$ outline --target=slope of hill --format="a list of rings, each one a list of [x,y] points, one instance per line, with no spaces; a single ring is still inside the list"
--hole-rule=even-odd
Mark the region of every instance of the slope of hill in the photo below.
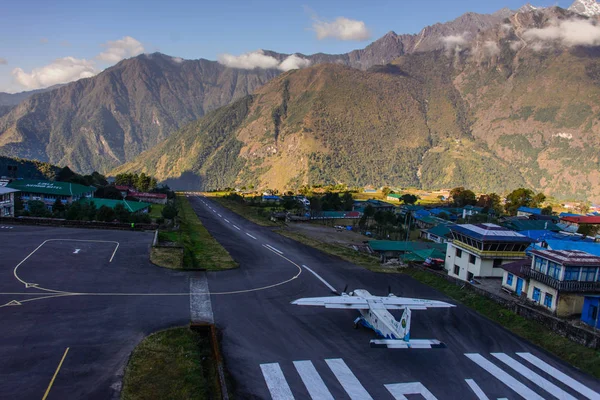
[[[155,53],[126,60],[92,78],[80,80],[51,91],[37,94],[26,99],[0,120],[0,148],[2,154],[46,161],[56,164],[69,165],[75,170],[88,173],[94,170],[105,171],[131,159],[136,155],[163,140],[173,131],[188,122],[196,119],[209,110],[217,108],[246,95],[279,73],[275,70],[243,70],[226,68],[218,63],[205,60],[186,61]]]
[[[61,168],[47,163],[36,161],[14,158],[0,156],[0,177],[17,177],[25,179],[36,179],[53,180],[61,169]]]
[[[574,197],[600,200],[600,160],[597,152],[600,129],[599,48],[587,46],[564,46],[557,42],[541,44],[534,39],[525,39],[535,29],[544,29],[562,21],[578,21],[573,14],[558,8],[515,13],[501,25],[482,32],[460,48],[405,54],[391,64],[362,71],[338,65],[322,65],[286,73],[261,88],[252,96],[212,113],[172,135],[169,139],[117,171],[144,171],[181,188],[211,188],[253,184],[258,187],[293,188],[303,184],[332,183],[414,186],[434,188],[462,185],[485,191],[502,191],[525,185],[561,198]]]

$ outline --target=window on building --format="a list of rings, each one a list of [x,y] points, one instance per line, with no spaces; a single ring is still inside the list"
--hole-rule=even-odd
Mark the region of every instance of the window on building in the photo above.
[[[579,276],[580,268],[578,267],[567,267],[565,271],[564,281],[575,281],[579,280]]]
[[[594,281],[596,277],[597,268],[591,267],[583,267],[581,270],[581,281]]]
[[[458,265],[454,265],[454,274],[458,276],[460,271],[460,267]]]
[[[494,259],[493,262],[493,268],[500,268],[502,265],[502,259]]]
[[[539,288],[535,287],[533,289],[532,297],[533,301],[538,302],[539,304],[540,300],[541,292]]]
[[[539,257],[535,257],[534,265],[534,269],[537,271],[544,273],[545,273],[545,268],[546,260]]]
[[[506,284],[512,286],[513,282],[513,278],[514,278],[513,274],[510,274],[510,272],[507,276],[506,280]]]
[[[546,292],[544,299],[544,306],[549,307],[547,308],[552,308],[552,305],[553,297],[551,294],[547,293]]]
[[[588,319],[593,320],[591,321],[596,321],[598,314],[598,307],[595,305],[590,305],[588,309]]]
[[[469,263],[474,264],[476,263],[476,259],[475,255],[471,254],[469,256]]]
[[[467,275],[467,281],[471,282],[474,278],[474,274],[470,272],[468,272]]]
[[[462,256],[462,250],[457,248],[456,249],[456,256],[457,258],[461,258]]]
[[[549,262],[548,263],[548,270],[547,274],[555,279],[560,279],[561,267],[561,265],[551,261]]]

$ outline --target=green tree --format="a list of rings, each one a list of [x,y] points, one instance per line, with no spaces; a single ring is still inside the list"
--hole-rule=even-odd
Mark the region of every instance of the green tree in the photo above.
[[[541,192],[533,196],[532,200],[530,204],[531,207],[536,207],[534,208],[540,207],[545,200],[546,200],[546,196],[542,193]]]
[[[114,207],[115,215],[116,219],[120,222],[125,223],[129,222],[130,217],[130,213],[125,207],[123,204],[119,203]]]
[[[111,208],[104,205],[98,209],[98,210],[96,218],[100,221],[107,222],[112,222],[115,218],[116,215],[114,210]]]
[[[453,200],[454,205],[458,207],[463,207],[467,205],[472,205],[476,204],[476,196],[474,192],[463,187],[457,187],[451,190],[450,194]]]
[[[553,215],[553,208],[551,206],[547,206],[543,208],[542,209],[542,215],[549,215],[547,216]]]
[[[404,194],[401,196],[401,200],[402,200],[404,204],[414,204],[417,202],[418,198],[418,196],[411,194]]]
[[[524,188],[519,188],[514,190],[506,197],[506,201],[505,208],[506,212],[511,215],[516,215],[518,208],[524,206],[530,207],[532,203],[534,197],[534,193],[532,190]]]
[[[66,217],[69,220],[80,220],[84,218],[83,208],[81,203],[82,202],[78,201],[73,203],[69,206],[67,210]]]
[[[66,208],[65,206],[60,199],[61,198],[57,196],[57,197],[52,207],[52,213],[55,218],[63,218],[65,214]]]
[[[43,201],[36,200],[32,200],[27,203],[28,209],[31,216],[36,217],[49,217],[50,213],[48,209]]]
[[[14,205],[15,215],[16,216],[20,215],[23,211],[24,209],[24,204],[21,197],[19,193],[15,193],[14,201]]]
[[[354,203],[354,200],[351,193],[347,191],[342,195],[341,202],[342,200],[342,209],[345,211],[351,211],[353,207]]]
[[[588,224],[580,224],[577,233],[581,234],[585,236],[589,236],[593,237],[597,235],[600,229],[600,226],[596,225]]]
[[[121,200],[123,197],[121,193],[115,186],[110,185],[108,186],[102,186],[98,188],[94,194],[95,197],[100,198],[108,199]]]
[[[390,187],[386,186],[384,188],[383,186],[382,192],[384,197],[387,197],[388,194],[392,193],[392,191]]]
[[[170,203],[165,205],[165,206],[161,212],[162,217],[166,219],[172,220],[173,219],[178,215],[178,211],[176,207]]]

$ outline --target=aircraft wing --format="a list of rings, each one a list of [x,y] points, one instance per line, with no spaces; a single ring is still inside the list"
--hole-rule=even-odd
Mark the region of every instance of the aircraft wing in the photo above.
[[[302,298],[294,301],[290,304],[309,306],[322,306],[326,308],[335,309],[369,309],[369,306],[365,298],[352,296],[328,296],[330,297],[306,298]]]
[[[455,307],[455,305],[441,301],[415,298],[395,297],[396,296],[384,297],[372,296],[370,297],[365,297],[364,300],[372,301],[383,304],[387,309],[395,309],[410,308],[414,310],[422,310],[430,308],[446,308]]]

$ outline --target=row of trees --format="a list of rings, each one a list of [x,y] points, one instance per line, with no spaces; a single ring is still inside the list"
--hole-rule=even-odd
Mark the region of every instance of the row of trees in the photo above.
[[[115,184],[120,185],[134,187],[138,191],[143,192],[147,192],[156,188],[157,186],[157,180],[153,177],[149,176],[144,173],[139,174],[135,173],[123,173],[115,175]]]
[[[457,207],[463,207],[469,205],[479,206],[493,211],[500,216],[504,211],[510,215],[516,215],[518,208],[523,206],[537,208],[541,207],[546,199],[546,196],[542,193],[536,193],[530,189],[520,188],[514,190],[506,196],[505,205],[502,204],[502,199],[497,193],[483,194],[477,198],[476,194],[472,191],[463,187],[456,187],[450,191],[450,196],[452,200],[452,204]],[[543,215],[552,215],[552,207],[548,206],[541,209]]]

